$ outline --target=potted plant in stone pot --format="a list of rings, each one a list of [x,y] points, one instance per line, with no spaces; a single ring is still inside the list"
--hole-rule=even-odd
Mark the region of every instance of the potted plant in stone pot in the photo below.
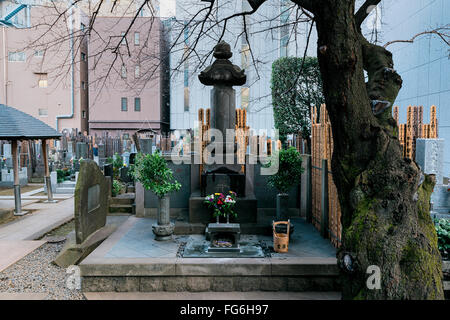
[[[157,219],[157,223],[152,226],[153,231],[156,240],[167,240],[171,239],[174,229],[174,224],[170,222],[170,197],[167,195],[171,192],[180,190],[181,184],[174,180],[172,169],[168,168],[167,163],[159,151],[158,151],[150,155],[150,154],[143,155],[141,152],[136,155],[135,162],[130,169],[130,174],[143,185],[144,188],[153,192],[158,196],[159,202],[158,214]]]
[[[281,149],[278,154],[279,163],[278,172],[268,177],[268,185],[278,190],[276,205],[276,214],[275,221],[287,220],[289,215],[288,208],[289,210],[289,197],[288,193],[293,186],[299,183],[303,171],[302,164],[302,159],[300,154],[294,146],[287,149]],[[289,230],[293,231],[292,226]]]

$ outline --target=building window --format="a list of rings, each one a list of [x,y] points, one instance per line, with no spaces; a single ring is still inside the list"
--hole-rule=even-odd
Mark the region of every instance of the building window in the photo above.
[[[121,77],[125,79],[127,76],[127,72],[125,64],[122,64],[121,69]]]
[[[140,76],[140,67],[141,66],[137,65],[135,67],[135,78],[139,78]]]
[[[85,119],[86,117],[86,112],[84,109],[82,112],[82,118]]]
[[[82,81],[81,83],[82,89],[86,90],[87,89],[87,85],[85,81]]]
[[[126,45],[126,41],[125,32],[121,32],[121,40],[122,38],[121,43],[121,45]]]
[[[128,110],[127,103],[127,99],[126,97],[122,97],[121,100],[121,111],[126,111]]]
[[[8,52],[8,61],[13,62],[22,62],[26,60],[26,56],[25,52]]]
[[[134,35],[134,43],[137,47],[140,43],[140,34],[139,32],[135,32]]]
[[[40,117],[47,117],[48,115],[48,109],[44,108],[39,108],[38,111]]]
[[[81,53],[81,59],[82,61],[86,61],[86,54],[82,52]]]
[[[86,26],[84,25],[86,24],[81,23],[80,27],[81,31],[84,31]]]
[[[34,54],[35,57],[39,57],[40,58],[44,56],[44,50],[36,50]]]
[[[48,81],[45,79],[40,79],[38,82],[38,86],[41,88],[47,88],[48,84]]]
[[[36,74],[39,76],[38,83],[38,87],[41,88],[47,88],[48,86],[47,74],[45,73]]]
[[[138,97],[137,96],[134,100],[135,107],[135,111],[140,112],[141,110],[141,99]]]

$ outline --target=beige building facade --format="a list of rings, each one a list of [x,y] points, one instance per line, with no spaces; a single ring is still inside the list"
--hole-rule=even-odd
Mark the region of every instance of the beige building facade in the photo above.
[[[16,108],[41,120],[59,131],[65,130],[75,130],[83,132],[88,130],[89,109],[88,86],[88,55],[87,38],[84,34],[84,27],[89,24],[88,16],[76,7],[68,8],[66,2],[45,3],[41,1],[39,5],[27,5],[11,18],[0,24],[0,103]],[[10,1],[0,1],[0,13],[2,18],[19,8],[20,4]],[[49,25],[57,21],[50,31]],[[59,12],[65,12],[58,19]]]
[[[90,58],[89,75],[90,79],[89,90],[90,105],[89,116],[89,133],[102,135],[106,132],[113,135],[130,135],[140,129],[150,129],[156,132],[164,132],[168,130],[170,125],[168,98],[166,91],[168,76],[168,71],[164,59],[164,47],[162,23],[159,18],[149,17],[138,17],[131,26],[132,17],[97,17],[94,24],[89,43]]]

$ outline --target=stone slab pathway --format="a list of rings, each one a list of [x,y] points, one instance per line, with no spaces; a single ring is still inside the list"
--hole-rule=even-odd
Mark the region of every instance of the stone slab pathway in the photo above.
[[[46,233],[74,218],[74,200],[70,197],[69,199],[56,203],[46,204],[46,206],[31,214],[27,215],[16,221],[0,226],[0,240],[34,240],[39,238]],[[26,212],[26,206],[22,209]]]
[[[0,272],[4,270],[8,267],[16,262],[45,243],[47,241],[31,241],[9,240],[0,240]]]

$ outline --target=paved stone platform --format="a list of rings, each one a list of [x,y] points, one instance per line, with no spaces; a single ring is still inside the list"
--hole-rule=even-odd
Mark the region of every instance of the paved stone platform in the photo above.
[[[296,231],[291,240],[289,252],[285,254],[275,253],[270,257],[258,258],[184,258],[177,255],[180,245],[199,235],[174,236],[174,240],[165,242],[156,242],[150,226],[156,221],[146,218],[129,217],[118,229],[84,260],[80,263],[83,291],[88,292],[133,291],[244,291],[339,291],[337,284],[338,269],[336,263],[335,250],[326,239],[322,239],[315,229],[299,218],[292,221],[296,224]],[[272,245],[272,236],[252,235],[268,245]]]
[[[124,292],[120,293],[116,292],[95,292],[83,293],[88,300],[229,300],[311,300],[340,300],[341,296],[340,292],[268,292],[256,291],[254,292],[179,292],[175,293],[169,292]]]

